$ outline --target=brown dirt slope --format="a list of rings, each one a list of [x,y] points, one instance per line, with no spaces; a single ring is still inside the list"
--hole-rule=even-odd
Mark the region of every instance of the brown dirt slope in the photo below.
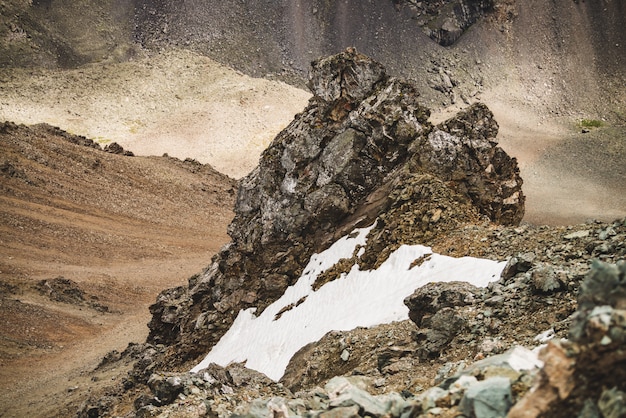
[[[0,416],[67,416],[75,411],[59,409],[59,400],[67,397],[68,403],[85,397],[86,371],[92,370],[109,350],[123,350],[129,342],[142,342],[147,335],[148,307],[161,289],[182,283],[205,266],[214,252],[227,240],[226,227],[232,216],[230,209],[236,186],[235,181],[193,160],[183,161],[168,157],[133,157],[108,153],[86,138],[71,135],[47,125],[28,126],[0,123],[0,333]]]

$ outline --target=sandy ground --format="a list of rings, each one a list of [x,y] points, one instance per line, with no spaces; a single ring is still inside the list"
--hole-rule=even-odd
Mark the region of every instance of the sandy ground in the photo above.
[[[260,154],[279,131],[283,129],[307,104],[310,94],[280,82],[251,78],[202,56],[186,51],[175,50],[119,64],[95,64],[74,70],[57,71],[31,70],[0,74],[0,121],[10,120],[17,123],[32,124],[45,122],[73,133],[84,135],[104,144],[114,141],[138,155],[168,155],[183,159],[189,157],[211,165],[219,171],[237,178],[245,175],[256,166]]]
[[[47,128],[7,127],[0,123],[0,301],[0,417],[73,417],[81,402],[92,392],[123,375],[123,369],[95,376],[92,372],[110,350],[122,351],[131,343],[141,343],[146,340],[150,315],[148,308],[163,289],[187,284],[187,279],[207,266],[213,254],[229,241],[225,228],[232,218],[236,182],[206,166],[164,157],[126,157],[71,143]],[[40,284],[60,277],[74,284],[53,292]],[[83,296],[77,297],[78,288]]]

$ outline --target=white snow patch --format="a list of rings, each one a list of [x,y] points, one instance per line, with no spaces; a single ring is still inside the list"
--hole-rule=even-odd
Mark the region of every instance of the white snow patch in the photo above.
[[[546,343],[551,340],[555,337],[555,332],[554,328],[550,328],[534,337],[533,341],[537,341],[540,343]]]
[[[345,331],[360,327],[367,327],[408,319],[408,309],[403,302],[415,289],[431,282],[465,281],[481,288],[498,279],[506,263],[469,257],[454,258],[433,253],[429,247],[418,245],[404,245],[394,251],[378,269],[373,271],[361,271],[357,265],[353,266],[350,272],[314,291],[312,285],[319,274],[331,267],[343,258],[350,258],[358,245],[365,245],[367,234],[372,227],[360,229],[340,239],[324,252],[312,256],[300,279],[286,290],[282,297],[266,308],[260,316],[254,316],[255,308],[241,311],[229,330],[192,372],[198,372],[213,362],[224,367],[233,362],[245,362],[247,367],[263,373],[274,380],[280,379],[293,355],[305,345],[318,340],[331,330]],[[279,319],[275,319],[277,313],[282,309],[298,302],[305,297],[304,302],[283,313]],[[419,266],[409,269],[412,262],[427,254],[432,255]]]
[[[543,361],[539,360],[538,354],[521,346],[517,346],[510,350],[509,351],[509,356],[507,362],[511,368],[517,371],[527,370],[531,370],[535,368],[540,368],[544,365]]]

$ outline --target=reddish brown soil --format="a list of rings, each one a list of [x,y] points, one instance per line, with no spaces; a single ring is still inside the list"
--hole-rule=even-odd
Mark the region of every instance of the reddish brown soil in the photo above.
[[[208,264],[212,255],[227,241],[226,226],[232,217],[231,208],[236,185],[233,180],[195,162],[163,157],[127,157],[72,143],[46,127],[27,128],[0,124],[0,302],[0,416],[71,416],[88,392],[107,382],[92,382],[87,373],[95,368],[105,354],[112,350],[122,351],[131,342],[144,342],[147,335],[148,308],[162,289],[182,284]],[[62,303],[36,289],[39,281],[60,276],[75,282],[84,296],[84,302]]]

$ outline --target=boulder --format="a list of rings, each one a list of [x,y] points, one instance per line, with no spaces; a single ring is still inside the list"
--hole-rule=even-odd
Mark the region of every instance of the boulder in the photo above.
[[[466,282],[437,282],[433,283],[429,283],[415,290],[413,294],[406,298],[404,302],[409,309],[409,317],[418,327],[422,327],[422,321],[425,316],[430,317],[445,308],[470,305],[479,299],[482,290]]]
[[[505,417],[512,404],[511,384],[508,378],[504,377],[493,377],[473,384],[467,389],[459,407],[464,416],[471,418],[501,418]]]

